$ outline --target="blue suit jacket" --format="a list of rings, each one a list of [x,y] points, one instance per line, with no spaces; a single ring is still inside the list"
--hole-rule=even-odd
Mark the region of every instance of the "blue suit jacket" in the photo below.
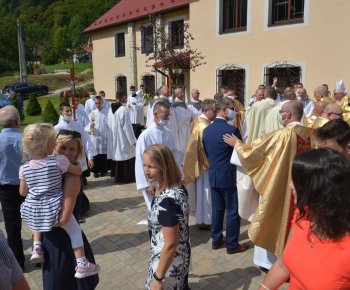
[[[216,118],[211,125],[204,129],[202,141],[205,153],[209,160],[209,183],[211,187],[222,188],[227,188],[236,187],[236,166],[230,163],[230,161],[233,151],[233,147],[225,143],[223,139],[223,135],[228,134],[234,134],[237,138],[241,139],[239,129],[227,123],[224,119]]]

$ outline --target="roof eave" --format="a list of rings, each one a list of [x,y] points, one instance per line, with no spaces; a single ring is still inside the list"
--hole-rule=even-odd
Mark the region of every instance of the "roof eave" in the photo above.
[[[117,27],[125,24],[130,22],[134,22],[139,21],[144,19],[148,19],[150,14],[146,15],[144,15],[134,18],[123,21],[117,23],[111,24],[101,27],[94,29],[93,29],[86,31],[87,27],[82,33],[86,34],[90,34],[93,32],[95,32],[108,29],[113,27]],[[186,4],[179,6],[165,10],[162,10],[155,13],[155,14],[160,13],[162,14],[180,10],[184,9],[189,7],[189,4]]]

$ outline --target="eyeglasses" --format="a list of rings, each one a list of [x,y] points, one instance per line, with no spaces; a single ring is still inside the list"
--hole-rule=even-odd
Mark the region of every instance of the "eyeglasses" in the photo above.
[[[166,115],[158,114],[161,116],[166,119],[170,119],[172,116],[172,114]]]
[[[197,92],[199,93],[194,93],[197,94],[199,95],[201,93]]]
[[[56,137],[57,140],[58,135],[68,136],[71,135],[76,139],[80,139],[81,137],[81,133],[80,133],[76,131],[74,131],[63,129],[64,130],[60,130]]]
[[[289,111],[287,111],[279,110],[279,114],[285,113],[289,113],[290,115],[291,117],[292,115],[293,114]]]
[[[343,117],[343,113],[340,113],[330,112],[330,114],[334,114],[340,117]]]

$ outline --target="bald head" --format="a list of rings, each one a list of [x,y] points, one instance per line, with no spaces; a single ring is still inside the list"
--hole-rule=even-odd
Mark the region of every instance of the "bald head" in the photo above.
[[[343,119],[343,113],[342,109],[338,104],[332,103],[331,104],[327,104],[327,105],[324,109],[323,114],[322,112],[321,117],[325,118],[329,120],[339,119]]]
[[[303,114],[303,108],[302,104],[299,101],[293,100],[284,104],[281,109],[282,111],[286,111],[290,112],[290,118],[285,122],[285,126],[288,124],[292,122],[300,122]]]
[[[322,113],[323,113],[325,108],[329,103],[324,101],[320,101],[316,103],[314,107],[314,116],[319,117],[320,117]]]
[[[320,101],[322,97],[328,97],[328,91],[326,87],[322,86],[319,86],[315,88],[314,93],[314,97],[318,100],[316,101]]]
[[[296,93],[292,90],[288,90],[284,92],[284,100],[296,100]]]

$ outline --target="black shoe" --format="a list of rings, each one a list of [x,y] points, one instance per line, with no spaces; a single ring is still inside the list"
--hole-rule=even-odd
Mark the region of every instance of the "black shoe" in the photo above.
[[[88,182],[86,177],[84,175],[83,180],[83,184],[86,185],[87,185]]]
[[[105,173],[100,173],[100,176],[103,177],[105,176]]]
[[[94,178],[98,178],[99,177],[98,173],[95,173],[93,174]]]
[[[269,271],[269,270],[263,267],[259,266],[259,270],[267,274]]]

